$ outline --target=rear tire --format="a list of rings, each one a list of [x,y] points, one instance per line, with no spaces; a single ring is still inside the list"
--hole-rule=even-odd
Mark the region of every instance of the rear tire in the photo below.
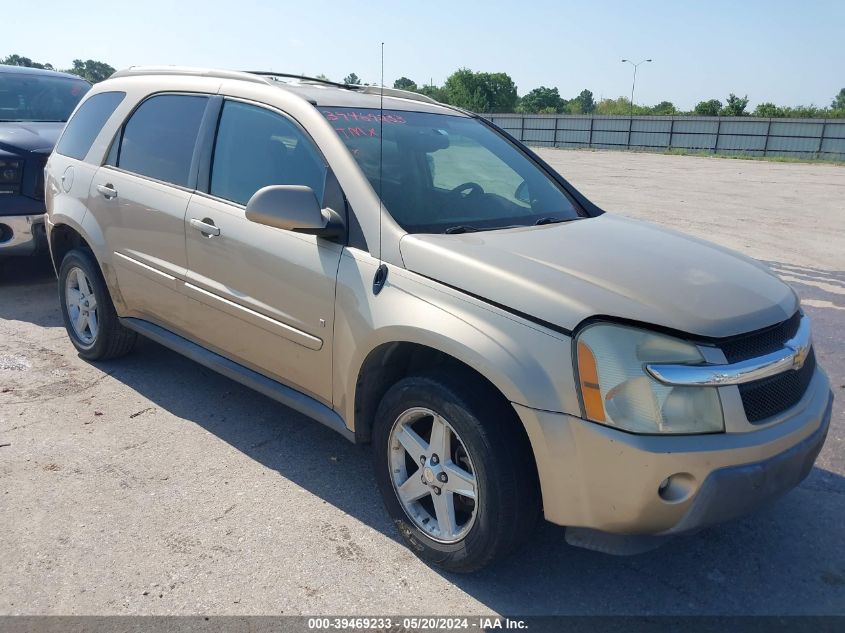
[[[93,361],[117,358],[131,351],[137,338],[136,333],[126,328],[120,323],[98,264],[89,250],[75,249],[68,252],[62,260],[59,270],[59,297],[63,320],[70,339],[82,358]]]
[[[470,371],[459,368],[448,368],[402,379],[389,389],[377,410],[373,432],[373,454],[376,478],[388,511],[407,545],[423,560],[452,572],[466,573],[478,570],[507,555],[531,536],[540,514],[540,495],[536,469],[528,440],[512,407],[500,394]],[[447,429],[445,445],[439,432],[441,428]],[[454,510],[443,514],[452,502]]]

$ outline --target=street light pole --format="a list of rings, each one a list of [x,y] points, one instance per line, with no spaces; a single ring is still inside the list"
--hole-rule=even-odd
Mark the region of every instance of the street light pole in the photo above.
[[[637,71],[638,66],[644,63],[648,62],[652,62],[652,59],[644,59],[637,63],[635,63],[630,60],[625,59],[620,60],[624,63],[628,63],[632,65],[634,69],[631,95],[630,110],[630,114],[631,118],[633,117],[634,101],[634,94],[636,81]]]

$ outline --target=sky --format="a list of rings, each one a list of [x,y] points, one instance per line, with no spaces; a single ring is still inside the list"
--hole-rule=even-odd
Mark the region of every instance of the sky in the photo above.
[[[404,75],[417,82],[441,84],[456,68],[509,73],[522,95],[538,86],[558,87],[562,96],[569,99],[587,87],[596,98],[630,96],[633,67],[619,60],[653,59],[638,68],[635,102],[652,105],[666,99],[681,109],[690,109],[701,100],[748,94],[751,107],[766,100],[782,105],[827,105],[845,84],[845,0],[767,0],[654,1],[646,0],[480,2],[375,0],[235,1],[204,0],[74,1],[41,0],[37,2],[15,2],[4,9],[6,19],[0,44],[0,57],[14,53],[67,68],[74,58],[102,60],[119,69],[130,65],[171,64],[326,75],[337,81],[353,71],[366,82],[379,83],[380,42],[385,42],[385,85]]]

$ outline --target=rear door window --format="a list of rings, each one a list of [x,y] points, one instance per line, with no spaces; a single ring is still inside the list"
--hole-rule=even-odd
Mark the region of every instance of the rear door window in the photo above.
[[[291,120],[279,114],[263,108],[235,101],[227,101],[224,105],[219,124],[212,163],[210,190],[212,195],[244,205],[257,190],[270,185],[305,185],[313,190],[318,200],[322,200],[327,168],[321,156],[305,133]]]
[[[84,159],[101,129],[125,96],[124,92],[111,91],[95,94],[85,101],[71,118],[66,127],[56,148],[57,153],[80,160]]]
[[[117,156],[117,168],[165,182],[184,187],[190,186],[192,162],[198,134],[208,100],[207,96],[181,95],[159,95],[149,98],[140,105],[125,124]]]

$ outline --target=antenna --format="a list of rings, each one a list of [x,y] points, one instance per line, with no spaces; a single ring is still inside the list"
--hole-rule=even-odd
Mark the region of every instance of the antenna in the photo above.
[[[383,196],[383,138],[384,110],[383,106],[384,102],[384,41],[381,44],[381,68],[380,91],[380,114],[379,119],[380,123],[379,142],[379,258],[381,261],[382,253],[382,234]]]
[[[374,277],[373,284],[373,291],[376,296],[380,293],[386,281],[388,272],[388,267],[382,260],[382,218],[384,210],[383,199],[383,145],[384,111],[383,105],[384,93],[384,42],[381,42],[381,68],[379,120],[379,185],[378,189],[379,205],[379,235],[378,254],[379,264]]]

